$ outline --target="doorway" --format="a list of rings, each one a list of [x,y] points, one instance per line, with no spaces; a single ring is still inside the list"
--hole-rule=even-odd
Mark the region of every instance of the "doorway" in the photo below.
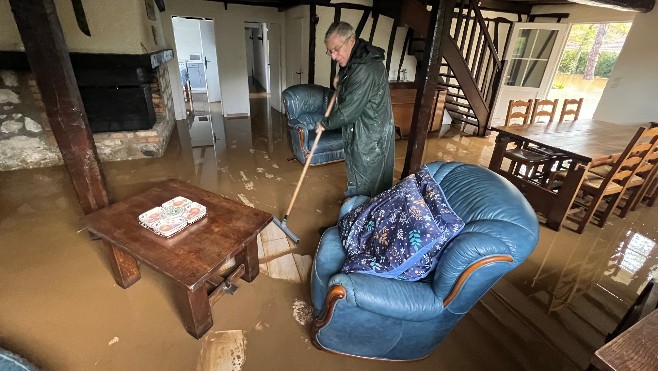
[[[546,97],[548,92],[566,36],[567,25],[561,24],[537,23],[515,23],[512,31],[509,46],[505,56],[506,64],[498,97],[492,120],[492,125],[499,125],[504,122],[509,100],[526,100]]]
[[[183,87],[185,104],[188,114],[207,115],[210,111],[210,103],[221,103],[221,91],[215,42],[214,21],[210,19],[172,16],[172,21],[177,59]]]
[[[251,93],[250,97],[254,94],[264,94],[268,99],[271,107],[280,112],[281,112],[281,51],[281,38],[279,24],[269,23],[245,22],[245,39],[248,75]]]
[[[624,43],[631,26],[632,22],[604,23],[573,24],[559,62],[557,72],[553,80],[548,95],[548,99],[572,99],[584,98],[583,103],[579,117],[585,119],[592,118]]]

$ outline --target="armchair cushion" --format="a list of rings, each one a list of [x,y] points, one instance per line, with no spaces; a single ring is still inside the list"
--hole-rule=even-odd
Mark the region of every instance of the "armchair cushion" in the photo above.
[[[401,280],[416,281],[426,276],[436,266],[436,258],[441,249],[463,228],[464,222],[450,209],[440,188],[424,166],[418,173],[407,177],[392,188],[382,193],[371,200],[358,206],[342,218],[339,224],[342,243],[348,255],[342,270],[345,273],[357,272]]]

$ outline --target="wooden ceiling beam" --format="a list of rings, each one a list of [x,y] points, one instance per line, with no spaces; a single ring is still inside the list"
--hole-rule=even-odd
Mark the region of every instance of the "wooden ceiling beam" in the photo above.
[[[486,9],[514,13],[529,14],[529,8],[538,5],[564,5],[574,3],[590,6],[603,7],[626,11],[648,12],[652,10],[655,5],[656,0],[484,0],[480,2],[481,8]]]
[[[650,12],[655,7],[656,0],[573,0],[574,4],[575,3],[591,6],[604,7],[618,10],[627,11],[633,11],[645,13]]]

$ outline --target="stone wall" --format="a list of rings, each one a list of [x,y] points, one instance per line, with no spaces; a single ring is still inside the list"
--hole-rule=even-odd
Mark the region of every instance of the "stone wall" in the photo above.
[[[62,163],[62,159],[49,125],[39,90],[31,73],[2,70],[0,76],[0,170],[8,170],[28,168],[54,166]]]
[[[0,171],[61,165],[63,161],[50,127],[36,82],[31,72],[20,72],[4,70],[0,72]],[[94,139],[101,161],[112,161],[154,157],[158,157],[163,154],[175,124],[171,89],[168,75],[167,64],[163,63],[156,71],[156,75],[150,83],[152,97],[156,114],[156,124],[149,130],[105,133],[94,134]]]

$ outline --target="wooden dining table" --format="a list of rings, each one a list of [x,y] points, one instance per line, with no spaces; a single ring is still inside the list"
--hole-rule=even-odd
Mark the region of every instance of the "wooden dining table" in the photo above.
[[[559,230],[583,180],[585,172],[592,164],[608,161],[624,150],[641,124],[615,124],[598,120],[579,120],[569,122],[541,123],[522,125],[500,126],[490,128],[498,133],[489,168],[507,179],[520,189],[535,210],[546,217],[546,224],[550,229]],[[502,168],[504,153],[511,141],[522,147],[529,144],[561,154],[562,158],[571,160],[566,176],[559,190],[554,190],[520,177]]]

